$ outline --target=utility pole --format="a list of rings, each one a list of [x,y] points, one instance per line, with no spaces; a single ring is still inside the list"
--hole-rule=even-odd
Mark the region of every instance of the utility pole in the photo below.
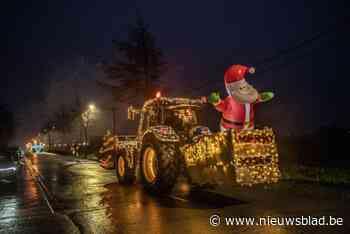
[[[95,106],[92,104],[90,104],[85,112],[81,114],[82,122],[83,120],[84,134],[84,149],[85,147],[84,154],[86,158],[87,156],[88,140],[89,140],[88,135],[88,129],[90,121],[92,117],[91,115],[95,112]]]
[[[52,146],[51,137],[51,130],[49,130],[48,133],[48,147],[49,145],[48,150],[50,152],[52,147],[51,144]]]
[[[85,120],[83,125],[84,135],[84,141],[83,145],[84,149],[84,155],[86,159],[87,155],[88,141],[88,132],[89,122],[90,114],[89,110],[86,112],[82,114],[86,114],[85,115],[83,118],[85,117]]]
[[[51,132],[52,131],[56,130],[55,129],[55,125],[54,124],[48,132],[49,132],[49,147],[50,151],[54,148],[56,147],[52,147],[54,144],[54,137],[52,137]]]

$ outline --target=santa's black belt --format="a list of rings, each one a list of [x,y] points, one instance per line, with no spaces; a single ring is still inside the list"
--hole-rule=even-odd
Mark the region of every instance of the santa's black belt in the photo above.
[[[243,123],[241,122],[231,121],[224,118],[222,118],[222,121],[228,124],[231,124],[239,126],[243,126]]]

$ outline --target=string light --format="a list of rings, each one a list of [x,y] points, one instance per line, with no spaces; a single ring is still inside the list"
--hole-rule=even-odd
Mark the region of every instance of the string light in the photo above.
[[[239,131],[232,131],[232,141],[234,152],[233,157],[236,173],[236,179],[238,183],[245,185],[250,185],[260,183],[274,183],[278,181],[281,176],[278,165],[278,156],[277,147],[274,134],[271,128],[265,128],[263,129],[259,129]]]
[[[263,128],[265,129],[243,130],[244,131],[231,130],[233,151],[231,158],[232,159],[231,163],[234,167],[235,175],[235,179],[238,184],[252,186],[250,185],[261,183],[274,183],[278,181],[281,175],[278,166],[278,157],[277,148],[273,131],[269,128]],[[225,170],[229,167],[230,163],[225,160],[229,145],[227,143],[229,132],[225,131],[211,135],[204,136],[195,143],[183,146],[181,149],[184,155],[187,166],[204,165],[211,167],[215,167],[223,165]]]
[[[235,130],[227,131],[211,134],[210,132],[195,138],[193,143],[184,145],[180,147],[180,151],[183,155],[187,166],[205,165],[209,168],[216,168],[220,165],[226,174],[229,167],[233,166],[235,174],[235,180],[238,184],[252,186],[250,185],[261,183],[274,183],[278,181],[281,176],[278,165],[278,157],[277,146],[275,140],[275,136],[271,128],[263,128],[265,129],[242,130],[241,131]],[[140,114],[140,121],[142,124],[145,120],[145,113],[152,115],[156,115],[160,105],[170,110],[176,106],[181,106],[182,110],[177,113],[177,117],[184,120],[193,119],[192,108],[200,108],[204,101],[198,99],[178,98],[157,97],[146,101],[141,109],[135,109],[132,105],[128,109],[128,119],[135,119],[135,115]],[[140,123],[138,131],[138,136],[133,141],[118,141],[118,147],[125,149],[129,155],[133,155],[134,151],[141,145],[143,136],[150,131],[156,135],[159,140],[170,142],[179,142],[180,138],[171,127],[165,125],[161,126],[154,126],[149,128],[145,131]],[[227,154],[231,151],[231,155]],[[131,159],[134,157],[126,157]]]

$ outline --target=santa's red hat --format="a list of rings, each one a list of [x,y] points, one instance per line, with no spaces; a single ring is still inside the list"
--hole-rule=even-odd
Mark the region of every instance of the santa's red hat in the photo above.
[[[247,72],[248,72],[249,68],[249,67],[242,65],[234,64],[236,65],[231,65],[226,71],[224,75],[224,79],[225,85],[229,84],[245,79],[244,77]]]

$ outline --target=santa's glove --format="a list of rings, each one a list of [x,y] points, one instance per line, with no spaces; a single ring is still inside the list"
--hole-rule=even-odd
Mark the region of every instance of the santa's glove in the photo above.
[[[213,92],[209,95],[208,99],[208,102],[214,105],[218,103],[220,100],[220,96],[218,92]]]
[[[264,92],[260,94],[260,100],[261,102],[265,102],[270,100],[274,97],[274,93],[272,92]]]

